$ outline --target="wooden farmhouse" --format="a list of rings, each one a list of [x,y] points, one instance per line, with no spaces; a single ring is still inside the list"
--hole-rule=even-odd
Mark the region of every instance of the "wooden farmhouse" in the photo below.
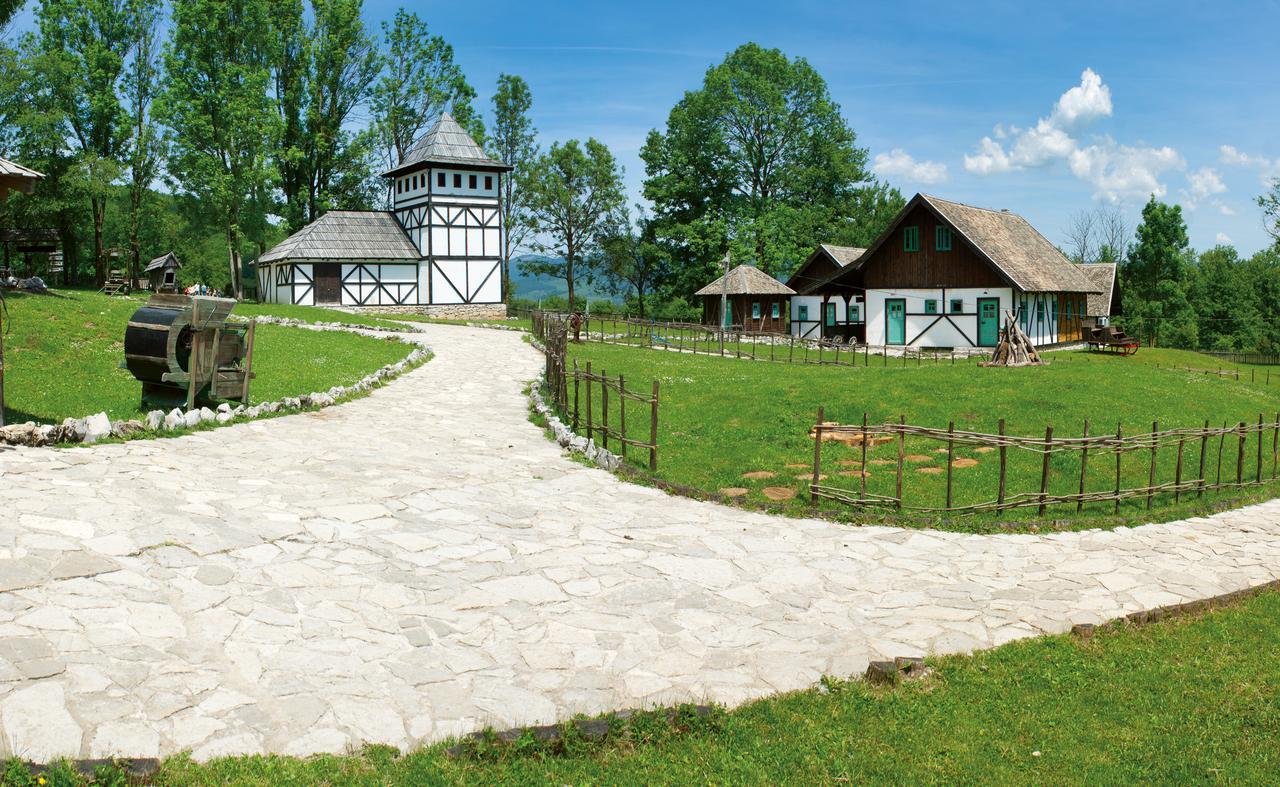
[[[824,335],[838,335],[842,329],[871,345],[906,346],[941,348],[995,347],[1005,313],[1015,312],[1023,330],[1037,346],[1082,340],[1087,309],[1087,295],[1101,291],[1082,270],[1020,216],[1007,211],[983,209],[917,193],[897,215],[889,228],[862,254],[827,279],[800,290],[803,297],[819,299]],[[861,317],[863,324],[838,325],[842,309],[847,318]],[[850,302],[863,304],[856,312],[848,310]],[[827,316],[834,315],[833,325],[827,326]]]
[[[1094,263],[1080,266],[1091,282],[1100,291],[1088,294],[1084,329],[1109,326],[1111,317],[1121,316],[1119,288],[1117,284],[1117,265],[1113,263]]]
[[[793,336],[814,339],[840,339],[846,341],[865,342],[863,314],[865,305],[862,292],[838,291],[822,286],[848,266],[858,261],[866,251],[866,248],[835,246],[822,243],[790,277],[786,284],[797,293],[791,300],[790,319],[790,331]]]
[[[736,267],[695,293],[703,302],[703,324],[741,327],[744,331],[785,333],[789,298],[795,293],[791,288],[751,265],[744,264]],[[728,313],[721,316],[721,298],[727,295]]]
[[[392,211],[330,211],[261,256],[256,263],[259,298],[265,302],[313,305],[340,305],[374,311],[420,312],[442,316],[479,318],[504,316],[502,269],[501,179],[513,168],[488,156],[447,112],[394,168],[383,174],[390,187]]]

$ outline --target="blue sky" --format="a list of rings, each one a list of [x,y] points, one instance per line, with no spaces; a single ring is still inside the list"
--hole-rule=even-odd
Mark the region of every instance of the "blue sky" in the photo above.
[[[637,154],[649,129],[663,126],[669,110],[685,91],[698,87],[705,70],[742,42],[753,41],[808,59],[823,76],[881,175],[909,196],[917,191],[1021,213],[1057,243],[1072,212],[1111,200],[1122,206],[1132,224],[1151,190],[1184,205],[1194,247],[1205,248],[1226,239],[1248,254],[1268,244],[1254,200],[1268,176],[1280,177],[1280,63],[1274,55],[1280,0],[1256,3],[1125,2],[1032,4],[1015,2],[979,3],[842,4],[827,2],[607,3],[403,2],[366,0],[366,16],[374,26],[405,4],[450,41],[486,112],[498,73],[519,73],[531,84],[541,142],[593,136],[607,143],[623,162],[632,196],[638,200],[644,167]]]

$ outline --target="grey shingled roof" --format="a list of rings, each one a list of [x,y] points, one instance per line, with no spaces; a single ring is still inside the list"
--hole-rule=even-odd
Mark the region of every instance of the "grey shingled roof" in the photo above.
[[[698,296],[711,296],[724,294],[733,295],[794,295],[796,291],[751,265],[743,264],[730,270],[726,275],[720,277],[694,294]],[[727,288],[722,285],[727,275],[728,281]]]
[[[843,267],[858,260],[868,249],[861,247],[853,247],[837,246],[829,244],[820,244],[822,249],[824,249],[839,266]]]
[[[0,176],[6,176],[33,180],[42,179],[44,176],[40,173],[0,157]]]
[[[387,174],[420,164],[448,164],[506,169],[510,167],[488,156],[483,150],[448,112],[444,112],[433,127],[413,145],[400,163]]]
[[[1117,268],[1116,263],[1094,263],[1080,266],[1080,270],[1084,272],[1092,284],[1102,292],[1088,294],[1086,312],[1088,317],[1098,317],[1111,316],[1111,307]]]
[[[1088,277],[1057,248],[1020,216],[1011,212],[979,208],[922,194],[918,197],[923,199],[984,255],[1020,289],[1027,292],[1092,292],[1096,289]]]
[[[285,260],[420,260],[421,254],[391,213],[382,211],[329,211],[258,258],[259,264]]]
[[[152,260],[146,265],[144,272],[150,272],[156,269],[164,267],[171,259],[173,263],[173,267],[180,268],[181,264],[172,251],[167,254]]]

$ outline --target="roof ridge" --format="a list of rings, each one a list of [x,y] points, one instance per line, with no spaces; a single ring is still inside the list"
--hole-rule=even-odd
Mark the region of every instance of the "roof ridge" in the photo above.
[[[921,193],[921,196],[930,201],[937,201],[973,210],[983,211],[1000,215],[1013,216],[1022,220],[1025,222],[1027,220],[1019,214],[1007,209],[996,209],[973,205],[928,194]]]

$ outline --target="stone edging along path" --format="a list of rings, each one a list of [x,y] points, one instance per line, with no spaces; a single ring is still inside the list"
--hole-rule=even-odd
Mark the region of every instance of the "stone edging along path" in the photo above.
[[[207,407],[189,411],[176,408],[170,411],[154,410],[147,413],[144,420],[126,419],[113,421],[103,412],[82,418],[67,418],[60,424],[38,424],[31,422],[0,427],[0,445],[39,447],[95,443],[103,439],[162,435],[194,428],[202,424],[224,424],[234,421],[252,420],[274,414],[325,408],[369,391],[426,362],[432,354],[428,348],[417,346],[401,361],[386,365],[350,385],[332,387],[324,392],[315,392],[250,406],[221,403],[215,410]],[[338,331],[368,335],[366,331],[385,331],[394,335],[370,337],[393,342],[406,342],[397,334],[414,332],[412,328],[403,329],[370,327],[344,323],[327,323],[311,324],[291,319],[260,317],[259,322],[324,331]]]

